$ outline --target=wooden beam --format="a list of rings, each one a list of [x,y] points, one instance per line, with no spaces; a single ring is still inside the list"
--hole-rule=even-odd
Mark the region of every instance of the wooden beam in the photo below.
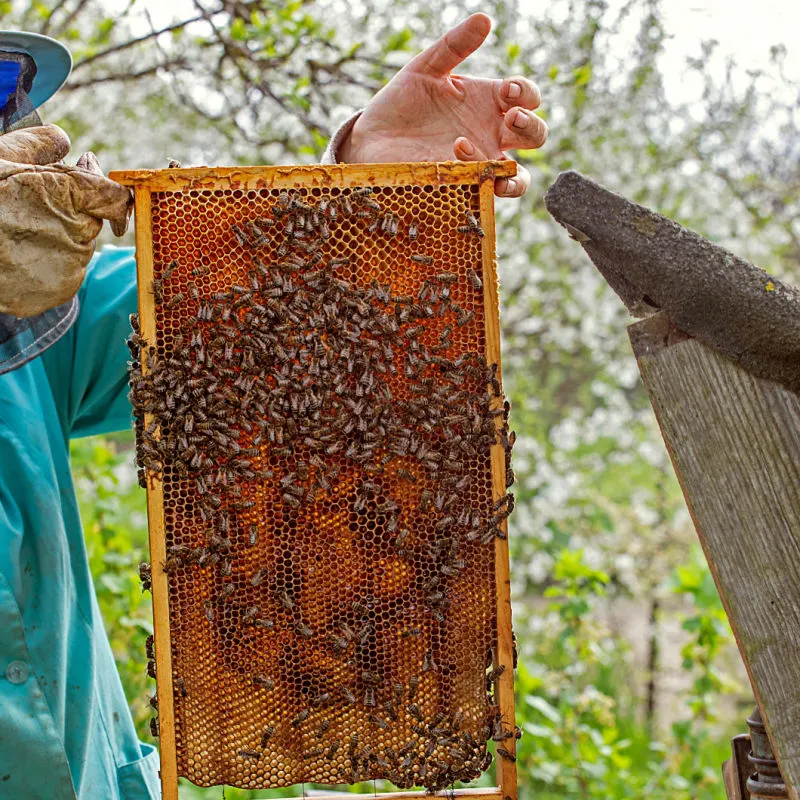
[[[685,337],[663,313],[630,326],[629,332],[636,358],[671,458],[746,667],[791,799],[800,800],[800,526],[800,397],[772,382],[757,378],[701,342]]]
[[[712,346],[759,377],[774,380],[795,391],[800,391],[800,291],[669,219],[608,190],[576,172],[562,173],[544,197],[547,210],[582,246],[613,289],[636,317],[659,309],[664,310],[675,324],[692,336]]]

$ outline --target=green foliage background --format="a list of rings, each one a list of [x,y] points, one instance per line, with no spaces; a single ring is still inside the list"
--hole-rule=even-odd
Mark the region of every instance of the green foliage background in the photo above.
[[[770,70],[756,73],[719,60],[714,42],[705,43],[684,68],[700,91],[694,103],[677,102],[665,88],[663,0],[554,0],[530,15],[523,0],[501,0],[491,11],[496,24],[491,39],[465,68],[476,75],[527,74],[539,82],[552,135],[545,149],[518,154],[534,175],[525,199],[497,203],[505,387],[513,402],[517,509],[511,521],[516,632],[519,639],[518,720],[526,732],[518,750],[521,798],[660,798],[703,800],[722,797],[719,767],[753,702],[736,659],[724,613],[688,519],[625,338],[628,315],[578,248],[546,215],[540,198],[560,170],[575,169],[685,224],[790,281],[800,274],[798,88],[785,74],[783,48],[773,47]],[[470,0],[383,0],[290,2],[196,0],[168,9],[140,0],[60,2],[0,2],[2,24],[56,35],[72,47],[77,65],[70,87],[48,104],[44,114],[72,135],[75,153],[92,148],[108,168],[164,166],[169,156],[188,164],[304,162],[316,159],[332,131],[414,53],[456,20],[481,7]],[[140,592],[135,567],[147,550],[144,496],[133,481],[131,434],[73,442],[73,460],[98,596],[137,725],[148,739],[144,640],[151,627],[149,597]],[[218,797],[220,792],[185,787],[185,798]],[[228,798],[275,796],[229,789]]]

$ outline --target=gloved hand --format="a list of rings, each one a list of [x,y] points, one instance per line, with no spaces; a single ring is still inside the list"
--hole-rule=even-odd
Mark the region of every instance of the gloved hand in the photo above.
[[[120,236],[125,232],[132,207],[131,195],[128,190],[104,177],[95,156],[90,153],[83,155],[74,167],[55,163],[64,158],[71,146],[67,135],[55,125],[16,130],[0,136],[0,312],[27,318],[64,303],[76,294],[82,282],[104,219],[108,219],[115,235]]]

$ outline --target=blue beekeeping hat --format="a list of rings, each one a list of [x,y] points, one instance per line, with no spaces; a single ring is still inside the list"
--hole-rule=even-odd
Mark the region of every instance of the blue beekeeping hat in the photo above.
[[[58,41],[43,35],[18,31],[0,30],[0,51],[28,54],[34,60],[37,69],[31,89],[26,93],[34,109],[40,106],[61,88],[72,70],[72,58],[68,49]]]

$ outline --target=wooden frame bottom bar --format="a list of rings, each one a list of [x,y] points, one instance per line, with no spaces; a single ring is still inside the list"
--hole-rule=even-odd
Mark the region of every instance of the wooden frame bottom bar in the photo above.
[[[422,798],[453,798],[465,797],[471,800],[497,800],[504,797],[500,787],[489,787],[487,788],[467,788],[441,791],[433,793],[425,791],[402,791],[387,793],[361,793],[355,794],[344,791],[340,792],[314,791],[306,792],[306,796],[315,800],[334,800],[340,798],[346,798],[354,800],[408,800]]]

